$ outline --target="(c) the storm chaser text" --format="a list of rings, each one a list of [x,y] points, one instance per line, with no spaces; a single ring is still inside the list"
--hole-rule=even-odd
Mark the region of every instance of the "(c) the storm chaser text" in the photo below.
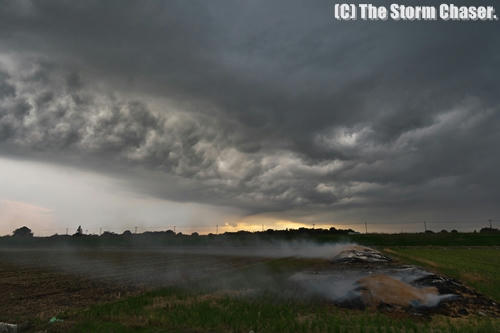
[[[435,21],[439,19],[446,21],[487,21],[498,20],[494,6],[457,6],[453,4],[442,4],[438,6],[409,6],[392,3],[389,7],[370,4],[336,4],[334,7],[334,17],[338,20],[368,20],[375,21],[380,20],[384,21],[390,19],[397,21],[413,21],[417,20],[428,21]]]

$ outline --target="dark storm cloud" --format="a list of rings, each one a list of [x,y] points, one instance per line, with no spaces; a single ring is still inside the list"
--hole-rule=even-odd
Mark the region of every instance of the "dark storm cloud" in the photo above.
[[[4,150],[29,155],[42,151],[53,154],[82,156],[83,168],[87,158],[105,161],[111,165],[146,168],[130,180],[145,190],[170,199],[232,205],[257,212],[296,209],[312,210],[355,205],[368,206],[411,203],[425,209],[444,203],[463,207],[477,204],[477,198],[492,202],[498,199],[499,176],[495,166],[500,163],[496,146],[500,140],[500,119],[498,105],[500,50],[496,23],[415,22],[341,23],[333,21],[331,1],[205,1],[133,2],[3,1],[0,11],[0,54],[4,63],[0,80],[0,136]]]

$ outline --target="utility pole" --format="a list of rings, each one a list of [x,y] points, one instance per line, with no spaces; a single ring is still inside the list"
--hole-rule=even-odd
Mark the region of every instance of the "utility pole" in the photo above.
[[[218,234],[218,223],[216,226],[216,234]]]
[[[424,232],[428,231],[427,230],[426,221],[424,221]]]
[[[138,227],[136,225],[135,228],[135,234],[137,234]]]
[[[315,224],[313,224],[313,228],[311,229],[315,229]]]
[[[367,228],[367,222],[365,222],[365,234],[367,234],[368,233]]]
[[[489,221],[489,226],[491,230],[492,228],[492,219],[487,220]]]
[[[100,227],[99,230],[99,235],[102,235],[102,227]]]
[[[174,234],[176,231],[176,226],[174,224],[173,228]]]

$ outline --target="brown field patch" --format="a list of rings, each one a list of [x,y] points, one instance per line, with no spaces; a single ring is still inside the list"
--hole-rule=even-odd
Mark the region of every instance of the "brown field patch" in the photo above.
[[[9,322],[21,322],[35,319],[44,320],[67,310],[86,306],[100,302],[116,300],[138,292],[137,290],[90,280],[77,276],[33,268],[20,267],[0,262],[0,300],[0,321]]]

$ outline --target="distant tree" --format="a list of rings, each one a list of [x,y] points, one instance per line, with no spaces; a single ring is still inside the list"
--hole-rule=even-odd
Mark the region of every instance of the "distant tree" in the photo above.
[[[18,237],[33,237],[33,235],[32,230],[25,226],[22,227],[17,229],[13,231],[13,236]]]
[[[196,232],[194,232],[190,235],[193,236],[195,236],[196,237],[200,235]]]
[[[499,231],[499,229],[486,227],[480,230],[480,233],[498,233]]]
[[[81,226],[80,225],[77,229],[75,234],[73,235],[76,236],[82,236],[83,234],[83,230]]]
[[[121,234],[124,236],[131,236],[132,234],[130,230],[126,230]]]
[[[459,232],[455,229],[451,230],[451,233],[457,233]]]
[[[434,232],[431,230],[426,230],[425,233],[429,234],[433,234]]]
[[[449,232],[445,229],[443,229],[439,232],[442,233],[446,233]]]
[[[101,237],[105,238],[109,238],[117,236],[117,234],[113,232],[105,231],[101,234]]]

